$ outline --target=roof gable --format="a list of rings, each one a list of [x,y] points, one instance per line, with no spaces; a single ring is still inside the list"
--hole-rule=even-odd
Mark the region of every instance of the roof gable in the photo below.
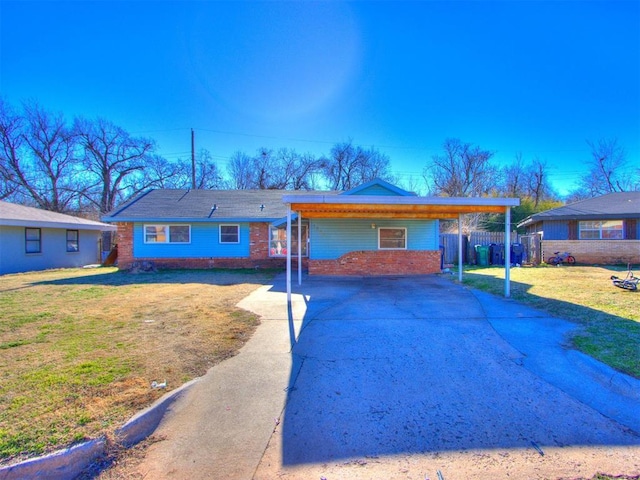
[[[383,196],[416,196],[416,194],[402,189],[387,182],[381,179],[377,178],[373,180],[347,191],[341,193],[341,195],[360,195]]]

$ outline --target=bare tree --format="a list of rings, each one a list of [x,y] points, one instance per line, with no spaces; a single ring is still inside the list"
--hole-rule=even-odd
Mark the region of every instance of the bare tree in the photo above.
[[[300,155],[295,150],[283,148],[274,153],[271,149],[262,148],[257,151],[255,156],[251,157],[241,152],[236,152],[230,160],[227,171],[232,188],[243,189],[275,189],[298,190],[312,189],[316,183],[316,176],[319,172],[320,162],[309,154]]]
[[[113,209],[118,202],[127,198],[145,188],[134,175],[142,172],[148,159],[154,148],[154,144],[151,140],[143,138],[134,138],[122,128],[105,119],[99,118],[93,121],[78,118],[75,123],[75,130],[84,151],[84,164],[87,171],[92,177],[92,184],[87,196],[99,209],[101,213],[105,213]]]
[[[272,178],[272,185],[276,188],[291,190],[308,190],[313,189],[316,182],[316,177],[320,168],[320,163],[312,154],[300,154],[292,149],[282,148],[274,155],[272,164],[274,167],[275,172]]]
[[[625,169],[627,165],[625,151],[618,143],[617,139],[601,139],[597,142],[587,141],[591,151],[591,159],[589,163],[589,172],[581,178],[580,186],[585,192],[585,194],[592,197],[614,192],[627,191],[633,189],[633,180],[630,176],[625,177]]]
[[[277,180],[280,175],[278,174],[277,170],[279,166],[272,156],[272,151],[265,148],[260,148],[252,160],[252,166],[254,178],[254,184],[252,188],[261,189],[275,189],[279,188]]]
[[[417,193],[415,194],[421,195],[423,194],[425,186],[424,178],[417,176],[410,175],[401,180],[398,180],[397,185],[407,191]]]
[[[522,158],[522,152],[517,152],[513,163],[502,168],[502,176],[504,184],[502,190],[505,195],[512,197],[518,197],[524,195],[528,186],[526,166]]]
[[[494,153],[468,143],[464,143],[457,139],[446,139],[443,145],[445,155],[434,155],[430,164],[425,167],[423,175],[433,194],[455,197],[480,196],[489,192],[495,184],[496,170],[489,162]]]
[[[547,169],[546,162],[540,160],[536,158],[528,168],[529,187],[528,196],[533,199],[535,210],[537,208],[541,201],[545,199],[549,194],[551,190],[548,181]]]
[[[214,160],[212,154],[206,149],[201,149],[196,157],[196,189],[216,189],[223,188],[225,184],[222,174]],[[191,166],[186,167],[190,170]]]
[[[151,188],[171,189],[174,188],[190,188],[191,184],[191,162],[185,162],[179,161],[175,162],[171,162],[159,155],[152,154],[147,156],[145,160],[145,166],[143,170],[132,178],[132,191],[139,192]]]
[[[252,169],[252,158],[246,154],[240,151],[236,151],[232,156],[227,167],[227,172],[230,182],[230,188],[240,190],[249,189],[254,188],[255,183],[254,178],[254,173]]]
[[[2,151],[0,161],[0,174],[3,178],[3,195],[19,193],[40,208],[58,212],[67,212],[74,201],[78,199],[78,192],[82,190],[83,178],[78,168],[76,153],[76,139],[72,131],[68,129],[62,114],[50,113],[34,102],[24,105],[22,115],[16,113],[3,101],[0,107],[0,140],[2,144]]]
[[[6,101],[0,98],[0,199],[6,199],[15,195],[19,189],[20,183],[16,177],[15,168],[21,164],[23,137],[21,133],[23,128],[24,122],[23,117],[17,114]]]
[[[354,146],[351,140],[337,144],[332,147],[329,157],[325,157],[320,160],[321,171],[331,190],[348,190],[377,178],[393,181],[390,166],[389,158],[374,148],[364,149],[359,146]]]

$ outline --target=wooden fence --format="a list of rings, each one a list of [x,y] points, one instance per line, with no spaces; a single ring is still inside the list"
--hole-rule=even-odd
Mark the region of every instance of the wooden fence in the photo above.
[[[476,245],[505,244],[505,232],[471,232],[470,234],[462,236],[463,245],[463,263],[472,264],[477,263],[476,249]],[[523,249],[523,258],[521,262],[531,264],[539,264],[541,260],[540,235],[525,235],[520,236],[515,232],[511,232],[511,244],[521,244]],[[440,234],[440,244],[444,251],[444,263],[456,265],[458,262],[458,234]]]

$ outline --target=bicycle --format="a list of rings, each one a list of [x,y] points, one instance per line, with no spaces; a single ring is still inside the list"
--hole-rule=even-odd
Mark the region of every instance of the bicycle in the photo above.
[[[547,259],[547,264],[554,265],[558,266],[565,263],[569,265],[573,265],[576,263],[576,259],[568,252],[560,253],[562,252],[554,252],[554,256]]]
[[[640,278],[634,276],[633,272],[631,270],[631,266],[632,265],[628,264],[628,269],[626,277],[622,279],[616,276],[610,276],[614,286],[627,290],[632,291],[637,291]]]

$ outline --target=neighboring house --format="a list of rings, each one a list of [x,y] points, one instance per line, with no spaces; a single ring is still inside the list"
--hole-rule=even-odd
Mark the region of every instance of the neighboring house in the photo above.
[[[517,225],[526,229],[527,234],[536,234],[541,235],[543,259],[554,255],[554,252],[570,252],[579,263],[621,264],[628,263],[640,263],[640,192],[618,192],[584,200],[532,215]]]
[[[497,199],[426,199],[378,179],[346,192],[322,192],[270,190],[152,190],[135,198],[103,217],[103,221],[116,224],[118,228],[118,263],[121,268],[128,269],[138,262],[152,262],[158,267],[181,268],[211,268],[220,267],[243,268],[269,267],[284,268],[287,255],[287,219],[289,208],[293,208],[290,252],[296,262],[298,251],[298,222],[300,226],[301,263],[313,274],[353,275],[418,274],[440,272],[439,218],[458,218],[459,212],[477,211],[477,202],[494,211],[505,212],[505,205],[516,205],[517,200],[506,203]],[[456,203],[454,212],[444,204]],[[299,220],[295,214],[303,212]]]
[[[72,216],[0,201],[0,274],[14,273],[55,268],[78,267],[101,262],[100,239],[102,232],[117,230],[113,226]]]

